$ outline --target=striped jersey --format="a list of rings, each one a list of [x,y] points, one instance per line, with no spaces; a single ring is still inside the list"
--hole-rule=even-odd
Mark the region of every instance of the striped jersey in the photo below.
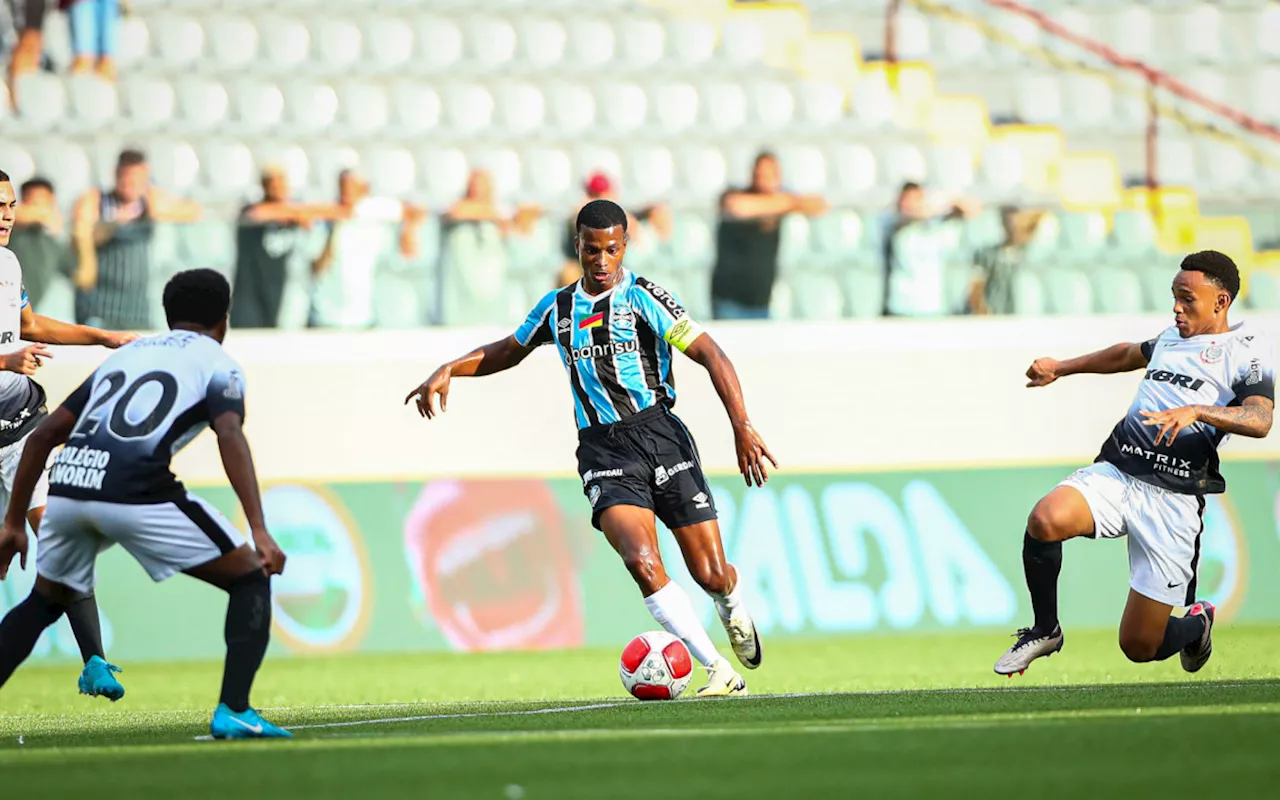
[[[134,202],[139,206],[137,218],[129,223],[119,225],[111,239],[97,248],[98,272],[97,283],[93,290],[77,295],[77,321],[113,330],[152,329],[152,302],[150,294],[151,244],[155,229],[145,198]],[[100,206],[100,222],[114,221],[118,209],[124,205],[112,191],[102,191]]]
[[[655,405],[673,406],[676,398],[672,373],[671,347],[684,351],[703,333],[700,326],[690,318],[678,298],[655,283],[624,269],[618,283],[610,290],[598,296],[587,295],[580,282],[552,292],[542,298],[515,333],[516,340],[526,348],[554,343],[566,368],[573,393],[578,429],[618,422]]]

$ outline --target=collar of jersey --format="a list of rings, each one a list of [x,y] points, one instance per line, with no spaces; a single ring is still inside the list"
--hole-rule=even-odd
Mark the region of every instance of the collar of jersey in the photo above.
[[[625,267],[621,269],[621,276],[615,285],[606,291],[598,295],[591,295],[587,293],[584,287],[584,282],[585,278],[578,281],[576,286],[575,291],[579,296],[592,302],[596,302],[610,296],[627,281],[630,275],[629,271]]]

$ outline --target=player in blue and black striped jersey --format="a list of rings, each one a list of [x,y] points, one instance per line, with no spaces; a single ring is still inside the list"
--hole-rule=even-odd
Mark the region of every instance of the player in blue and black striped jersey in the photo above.
[[[593,508],[592,521],[620,555],[644,596],[647,608],[665,629],[684,640],[710,675],[699,695],[746,695],[746,681],[717,651],[700,623],[686,594],[668,578],[659,554],[655,515],[673,531],[695,580],[712,596],[737,658],[750,670],[760,665],[762,653],[757,630],[739,595],[736,569],[725,561],[714,503],[692,436],[671,410],[675,402],[672,347],[706,368],[733,424],[739,467],[748,484],[762,485],[768,478],[765,460],[777,464],[747,418],[739,380],[727,356],[687,313],[676,296],[622,266],[627,246],[627,216],[621,207],[605,199],[587,203],[578,214],[576,247],[584,275],[580,282],[547,294],[513,335],[480,348],[442,366],[408,396],[427,419],[436,416],[435,397],[444,411],[452,377],[490,375],[516,366],[540,345],[555,345],[569,376],[579,434],[578,460],[584,491]]]

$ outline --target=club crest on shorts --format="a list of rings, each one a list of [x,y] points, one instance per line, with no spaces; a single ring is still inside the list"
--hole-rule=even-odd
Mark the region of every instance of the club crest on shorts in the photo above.
[[[598,484],[591,486],[588,492],[588,498],[590,503],[593,508],[596,506],[601,495],[601,489]]]
[[[1222,345],[1213,344],[1201,351],[1200,358],[1204,363],[1212,364],[1217,363],[1223,359],[1225,351]]]

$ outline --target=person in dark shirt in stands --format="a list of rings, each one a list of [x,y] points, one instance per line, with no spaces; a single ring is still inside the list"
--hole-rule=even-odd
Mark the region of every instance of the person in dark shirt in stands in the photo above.
[[[790,213],[813,215],[824,213],[828,205],[822,197],[797,195],[783,191],[779,161],[772,153],[764,152],[757,156],[754,164],[752,182],[747,189],[728,189],[722,196],[720,204],[721,217],[717,234],[717,256],[712,278],[713,315],[717,319],[768,319],[771,295],[777,272],[782,217]]]
[[[300,242],[300,232],[320,220],[333,220],[349,216],[349,212],[336,204],[304,204],[291,202],[287,174],[281,166],[266,166],[261,175],[263,199],[242,209],[237,232],[237,256],[230,321],[234,328],[277,328],[288,275],[289,262]]]
[[[58,208],[53,185],[43,177],[33,177],[20,187],[20,203],[16,210],[16,219],[9,246],[24,267],[24,284],[33,307],[40,308],[50,286],[61,277],[69,281],[74,272],[75,264],[70,248],[63,239],[64,219]]]

